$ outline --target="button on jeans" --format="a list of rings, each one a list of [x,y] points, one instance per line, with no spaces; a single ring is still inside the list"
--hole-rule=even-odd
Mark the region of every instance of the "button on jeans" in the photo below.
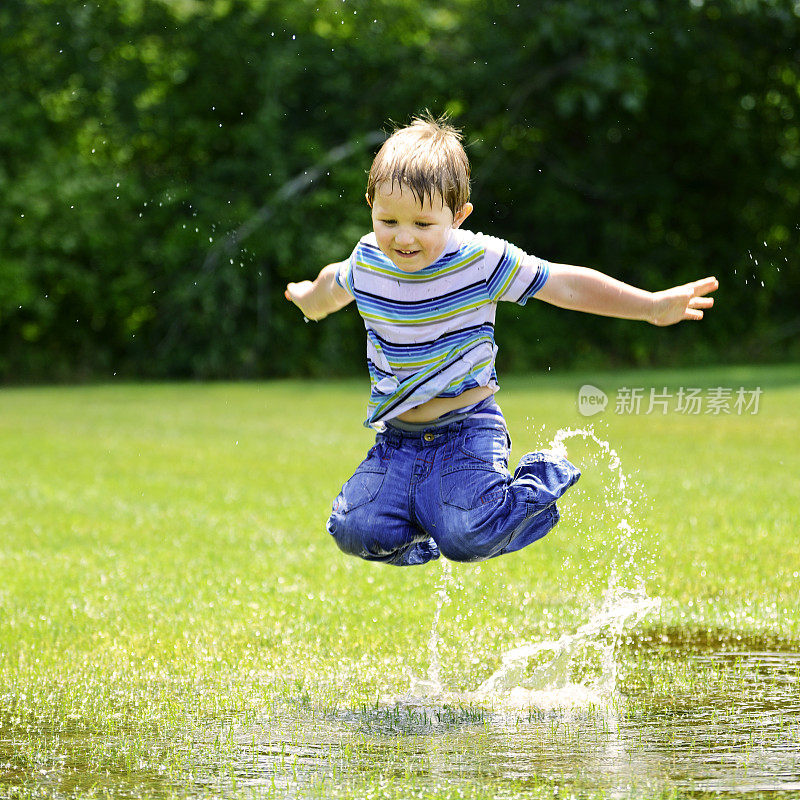
[[[507,465],[511,442],[503,418],[467,418],[456,422],[411,432],[387,426],[335,500],[327,528],[342,551],[365,559],[403,566],[422,564],[443,555],[452,561],[480,561],[518,550],[545,536],[560,519],[555,501],[581,476],[579,470],[567,460],[552,452],[531,452],[522,457],[512,477]]]

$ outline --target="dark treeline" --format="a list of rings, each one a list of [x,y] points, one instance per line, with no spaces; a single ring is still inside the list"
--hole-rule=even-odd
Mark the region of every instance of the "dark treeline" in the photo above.
[[[381,132],[423,110],[446,112],[464,129],[473,166],[474,230],[492,231],[549,260],[589,265],[652,290],[714,273],[721,279],[716,308],[704,324],[667,329],[571,314],[539,304],[500,309],[500,367],[507,371],[562,366],[791,359],[800,355],[800,281],[797,268],[800,142],[800,6],[793,0],[573,0],[246,0],[107,0],[88,2],[4,0],[0,12],[0,379],[12,381],[142,377],[243,377],[362,372],[363,328],[352,307],[316,325],[306,325],[282,296],[285,282],[314,276],[323,264],[344,258],[369,225],[364,179]]]

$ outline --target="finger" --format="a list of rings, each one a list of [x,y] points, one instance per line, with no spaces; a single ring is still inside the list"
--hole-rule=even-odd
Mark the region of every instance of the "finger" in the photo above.
[[[703,319],[703,311],[690,308],[685,311],[684,316],[684,320],[688,320],[697,321]]]
[[[714,299],[709,297],[693,297],[689,303],[689,307],[695,309],[701,309],[711,308],[714,304]]]
[[[715,277],[710,276],[703,279],[696,281],[691,284],[692,289],[694,296],[703,295],[715,291],[719,286],[719,282]]]

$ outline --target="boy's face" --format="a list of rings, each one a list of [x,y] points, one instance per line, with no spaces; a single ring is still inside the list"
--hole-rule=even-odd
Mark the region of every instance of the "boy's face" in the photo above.
[[[454,216],[438,189],[430,202],[427,197],[422,204],[409,188],[403,189],[399,184],[386,182],[377,185],[371,206],[373,227],[380,249],[399,269],[410,273],[420,271],[435,262],[443,253],[448,241],[450,230],[459,227],[472,211],[472,205],[468,203]]]

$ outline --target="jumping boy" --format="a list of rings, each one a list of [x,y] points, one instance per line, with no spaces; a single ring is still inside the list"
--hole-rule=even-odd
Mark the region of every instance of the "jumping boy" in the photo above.
[[[458,131],[442,120],[418,118],[386,139],[371,165],[366,196],[372,215],[373,232],[361,238],[348,260],[325,266],[315,280],[288,284],[285,294],[309,319],[318,320],[354,301],[366,327],[368,366],[371,384],[366,425],[377,428],[376,442],[336,498],[326,527],[344,553],[397,565],[421,564],[442,555],[455,561],[479,561],[521,549],[545,535],[558,521],[557,500],[581,475],[568,460],[548,451],[524,454],[512,477],[507,466],[511,441],[494,394],[496,390],[494,323],[497,302],[509,301],[524,305],[531,296],[563,308],[662,325],[701,319],[714,300],[704,296],[718,288],[714,277],[653,293],[636,288],[591,269],[543,261],[502,240],[461,228],[474,208],[469,201],[470,168]]]

